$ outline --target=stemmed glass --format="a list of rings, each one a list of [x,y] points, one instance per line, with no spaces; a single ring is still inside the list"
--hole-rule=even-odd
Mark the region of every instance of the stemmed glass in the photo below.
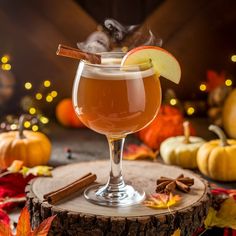
[[[89,128],[99,133],[106,135],[109,144],[110,154],[110,174],[106,185],[94,185],[87,188],[84,193],[86,199],[98,205],[113,206],[126,206],[135,204],[140,202],[144,199],[145,195],[144,191],[125,183],[122,174],[122,157],[124,141],[126,136],[143,128],[149,124],[156,116],[160,106],[161,100],[161,89],[158,76],[155,73],[151,61],[147,61],[140,64],[128,66],[121,66],[120,64],[124,54],[116,52],[101,53],[102,59],[102,64],[91,64],[84,61],[80,61],[73,87],[73,102],[74,108],[81,121]]]

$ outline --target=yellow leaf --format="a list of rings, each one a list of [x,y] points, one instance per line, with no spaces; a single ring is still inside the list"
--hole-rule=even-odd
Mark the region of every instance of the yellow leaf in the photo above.
[[[144,201],[144,205],[148,207],[159,209],[162,208],[168,208],[177,204],[181,199],[182,198],[178,195],[173,195],[171,192],[169,195],[165,194],[154,194],[149,196],[148,200]]]
[[[135,144],[131,144],[130,146],[129,144],[124,152],[124,159],[126,160],[130,160],[147,159],[153,159],[153,160],[157,158],[157,152],[155,152],[151,149],[145,145],[140,145],[140,146]]]
[[[35,176],[52,176],[51,169],[52,171],[52,167],[46,166],[36,166],[32,168],[24,167],[22,168],[21,173],[25,176],[27,176],[31,174]]]
[[[236,229],[236,201],[232,198],[230,197],[223,202],[219,211],[218,212],[212,208],[209,209],[208,215],[204,223],[206,227],[212,227],[214,226],[222,228],[228,227],[229,228]]]
[[[178,229],[174,232],[175,233],[171,235],[173,236],[180,236],[181,235],[181,231],[182,230]]]
[[[12,173],[16,173],[19,172],[23,165],[23,161],[18,160],[14,160],[11,165],[11,166],[8,167],[7,170]]]

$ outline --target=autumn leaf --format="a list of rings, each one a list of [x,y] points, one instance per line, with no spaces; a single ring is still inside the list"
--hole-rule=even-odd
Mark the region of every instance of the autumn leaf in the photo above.
[[[36,166],[32,168],[30,168],[23,166],[23,167],[20,172],[23,176],[27,176],[31,174],[35,176],[52,176],[51,169],[52,171],[52,167],[46,166]]]
[[[29,210],[28,212],[27,206],[26,208],[25,206],[21,212],[17,226],[16,230],[17,232],[17,236],[26,236],[30,235],[31,231],[30,220]]]
[[[50,229],[52,222],[56,216],[55,214],[54,216],[52,216],[46,219],[33,231],[32,236],[46,236],[48,233]]]
[[[147,159],[151,159],[153,160],[157,158],[157,152],[155,152],[151,149],[145,145],[139,145],[141,146],[134,144],[129,144],[124,152],[124,159],[127,160],[132,160]]]
[[[12,232],[11,231],[10,225],[1,221],[0,222],[0,236],[13,236]]]
[[[214,90],[217,87],[223,85],[226,79],[225,76],[226,78],[226,76],[224,72],[218,73],[216,71],[212,70],[208,70],[207,73],[207,81],[206,86],[207,84],[207,90],[210,91]]]
[[[148,207],[159,209],[164,208],[168,208],[177,204],[181,199],[182,198],[178,195],[174,195],[171,193],[169,194],[153,194],[149,196],[148,200],[144,201],[144,205]]]
[[[50,217],[46,219],[33,231],[32,230],[30,224],[30,216],[27,207],[24,207],[20,215],[16,230],[16,236],[47,236],[53,220],[56,216],[56,215]],[[11,232],[10,225],[0,221],[0,236],[13,236],[13,233]]]
[[[7,170],[12,173],[16,173],[19,172],[23,165],[23,161],[18,160],[14,160],[11,165],[11,166],[8,167]]]
[[[216,209],[210,208],[207,217],[204,222],[206,228],[209,228],[214,226],[222,228],[227,227],[234,229],[236,229],[236,201],[231,197],[230,197],[223,202],[219,211],[214,210]]]
[[[171,235],[174,236],[180,236],[181,235],[181,231],[182,230],[179,229],[175,230],[175,232]]]

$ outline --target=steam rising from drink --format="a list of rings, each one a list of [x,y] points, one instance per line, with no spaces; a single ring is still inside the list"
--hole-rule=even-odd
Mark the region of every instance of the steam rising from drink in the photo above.
[[[102,27],[99,27],[99,29],[91,34],[86,40],[87,41],[77,43],[78,48],[84,51],[95,53],[111,51],[124,51],[131,50],[132,48],[144,45],[158,46],[162,46],[162,39],[159,37],[154,35],[152,31],[146,27],[138,25],[132,25],[126,26],[113,19],[106,19]]]

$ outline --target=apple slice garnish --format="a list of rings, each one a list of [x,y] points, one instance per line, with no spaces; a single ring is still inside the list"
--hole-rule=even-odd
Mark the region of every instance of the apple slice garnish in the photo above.
[[[173,55],[167,51],[159,47],[155,46],[140,46],[131,50],[126,54],[122,60],[121,64],[122,66],[133,65],[142,63],[151,59],[154,68],[156,72],[156,73],[177,84],[179,83],[181,75],[181,71],[179,63]]]

